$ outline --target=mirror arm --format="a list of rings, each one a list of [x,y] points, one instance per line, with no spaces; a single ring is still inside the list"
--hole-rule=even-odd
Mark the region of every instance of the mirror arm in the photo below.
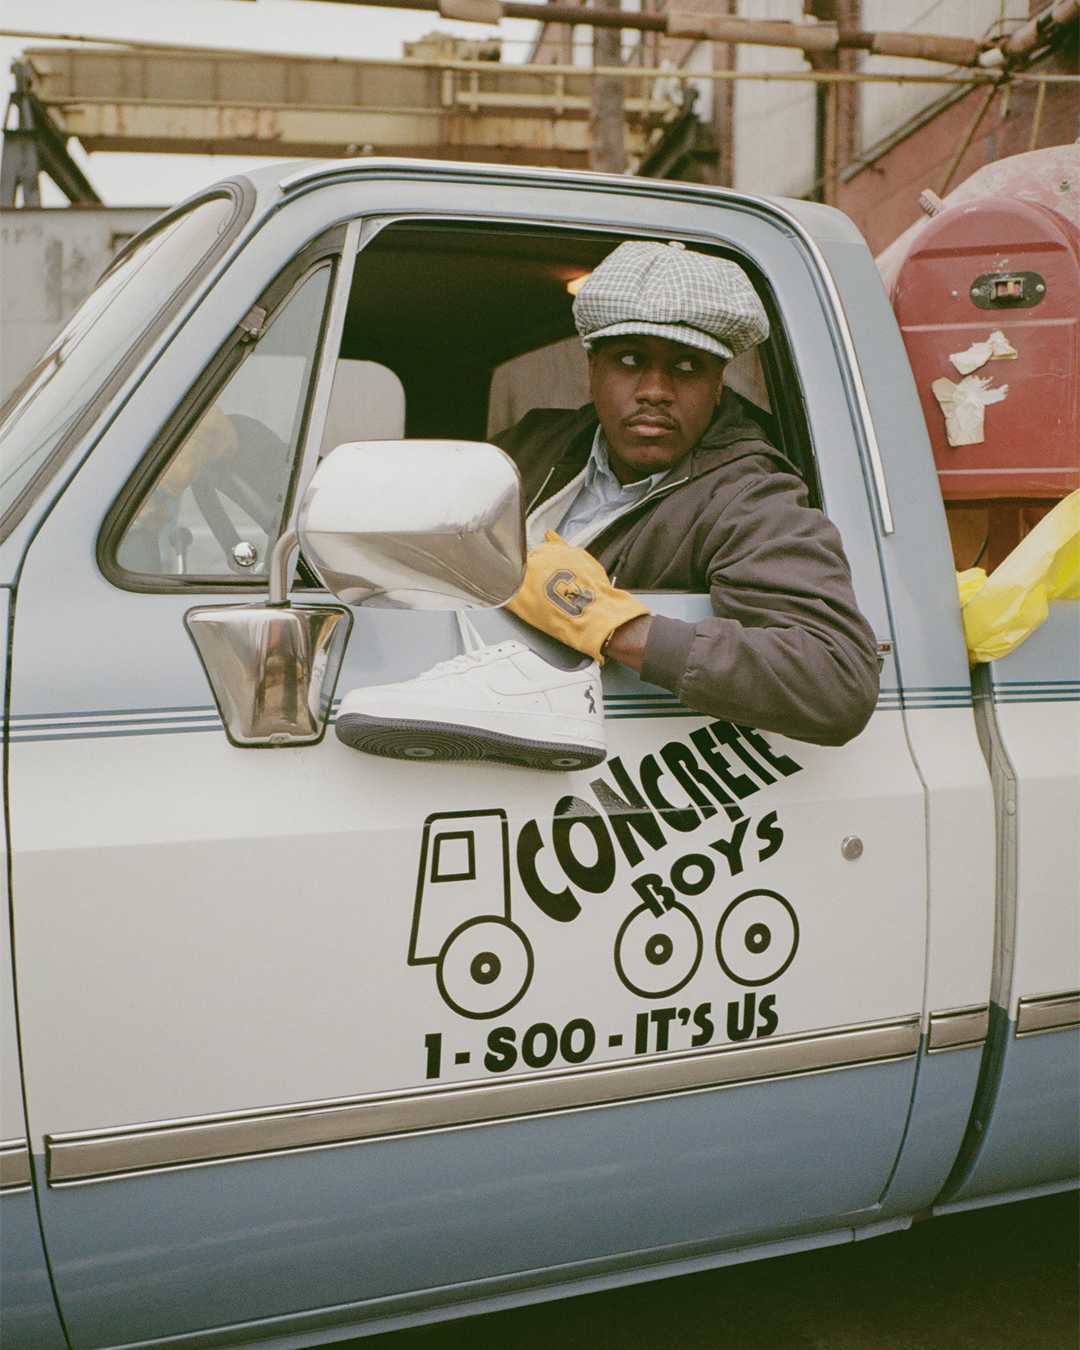
[[[297,548],[299,541],[296,529],[290,529],[281,535],[274,546],[269,563],[269,606],[288,607],[289,573],[289,565],[293,551]]]

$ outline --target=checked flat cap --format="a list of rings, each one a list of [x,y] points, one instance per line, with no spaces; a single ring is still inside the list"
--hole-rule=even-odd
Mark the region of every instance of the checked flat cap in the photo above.
[[[746,273],[738,264],[684,248],[683,244],[628,240],[614,249],[585,281],[574,300],[573,313],[578,332],[586,346],[599,339],[631,334],[644,334],[667,338],[729,359],[769,337],[769,325],[766,313]]]

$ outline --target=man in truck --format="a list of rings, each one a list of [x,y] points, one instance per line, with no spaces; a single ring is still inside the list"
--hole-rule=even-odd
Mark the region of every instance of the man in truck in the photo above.
[[[841,745],[862,731],[876,703],[878,680],[875,637],[857,608],[839,535],[823,513],[810,505],[806,483],[724,387],[725,363],[769,336],[768,316],[747,275],[737,264],[672,244],[627,240],[589,275],[573,302],[575,325],[587,351],[592,403],[578,410],[537,409],[494,440],[516,461],[524,483],[530,548],[522,587],[508,606],[518,617],[600,664],[613,658],[704,714],[821,744]],[[595,705],[595,667],[559,672],[520,642],[480,646],[414,681],[355,691],[344,698],[336,727],[346,743],[385,754],[379,731],[410,722],[487,734],[489,756],[558,768],[528,750],[567,718],[565,744],[599,744],[580,714],[581,692]],[[651,612],[631,591],[709,592],[713,614],[694,623]],[[522,709],[535,709],[537,692],[547,694],[549,725],[523,726],[510,687],[520,691]]]

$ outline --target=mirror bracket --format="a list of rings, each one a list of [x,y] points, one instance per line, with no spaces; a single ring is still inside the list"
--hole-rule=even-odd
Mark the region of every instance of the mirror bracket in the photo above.
[[[317,744],[323,737],[332,707],[333,697],[352,625],[352,613],[340,605],[293,606],[288,597],[289,563],[299,541],[294,529],[281,536],[272,551],[269,568],[269,595],[266,604],[193,607],[183,619],[210,684],[229,743],[238,748],[276,748]]]
[[[274,546],[269,563],[269,590],[268,605],[274,607],[289,607],[289,566],[292,554],[299,544],[299,537],[296,529],[289,529],[282,534]]]

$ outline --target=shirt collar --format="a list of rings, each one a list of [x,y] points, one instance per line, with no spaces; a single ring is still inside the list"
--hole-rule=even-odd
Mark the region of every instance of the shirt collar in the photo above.
[[[586,485],[593,485],[598,479],[619,492],[632,496],[641,496],[652,490],[668,473],[667,468],[631,484],[622,484],[611,467],[607,442],[602,426],[598,424],[593,440],[590,454],[586,469]]]

